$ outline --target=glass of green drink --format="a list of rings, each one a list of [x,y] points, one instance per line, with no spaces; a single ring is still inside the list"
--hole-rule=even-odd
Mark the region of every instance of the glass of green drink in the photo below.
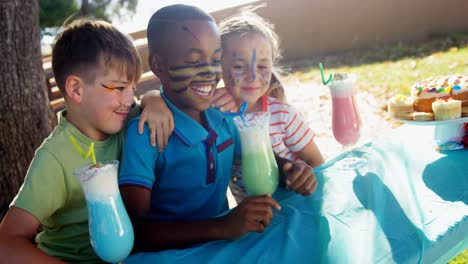
[[[268,194],[273,195],[278,186],[279,176],[278,167],[273,152],[269,135],[269,126],[270,112],[254,112],[243,115],[234,117],[234,122],[238,129],[240,135],[242,148],[242,167],[241,167],[243,183],[249,195],[261,195]]]

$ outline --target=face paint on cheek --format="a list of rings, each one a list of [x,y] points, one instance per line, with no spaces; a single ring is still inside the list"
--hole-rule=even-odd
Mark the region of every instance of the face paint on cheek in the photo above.
[[[194,74],[192,69],[182,66],[174,67],[170,68],[168,72],[170,85],[174,92],[179,93],[183,92],[187,89],[190,82]]]
[[[269,77],[269,74],[267,73],[261,73],[261,81],[266,84],[264,85],[268,87],[270,83],[270,81],[268,77]]]
[[[233,76],[234,84],[237,85],[239,84],[243,75],[244,74],[238,73],[234,73]]]
[[[256,78],[256,73],[255,69],[256,63],[256,49],[253,49],[252,56],[251,72],[252,80],[255,80]]]
[[[188,88],[188,84],[190,83],[185,84],[179,83],[175,84],[172,84],[173,89],[175,93],[181,93],[185,92]]]
[[[168,72],[171,86],[177,94],[185,91],[191,83],[218,83],[221,78],[221,65],[215,64],[216,65],[206,64],[200,64],[202,65],[190,66],[183,66],[171,67]]]
[[[225,81],[227,86],[235,86],[236,81],[235,80],[232,73],[228,73],[227,75],[227,79],[225,80],[223,81]]]

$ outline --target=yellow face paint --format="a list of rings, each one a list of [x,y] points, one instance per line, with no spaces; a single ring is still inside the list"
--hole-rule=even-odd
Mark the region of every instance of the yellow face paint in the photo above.
[[[184,90],[191,83],[201,82],[199,83],[213,82],[218,83],[221,77],[221,65],[217,63],[215,64],[204,64],[193,66],[185,66],[173,67],[168,70],[169,78],[170,76],[171,88],[179,90]]]

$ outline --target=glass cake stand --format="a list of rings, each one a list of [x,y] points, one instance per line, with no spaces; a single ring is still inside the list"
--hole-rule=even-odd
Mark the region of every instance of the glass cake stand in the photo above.
[[[451,120],[435,121],[419,121],[399,119],[394,119],[406,124],[417,125],[434,126],[434,143],[436,147],[440,150],[454,150],[463,149],[464,147],[462,140],[465,133],[464,127],[463,123],[468,122],[468,117],[464,117],[456,119]]]

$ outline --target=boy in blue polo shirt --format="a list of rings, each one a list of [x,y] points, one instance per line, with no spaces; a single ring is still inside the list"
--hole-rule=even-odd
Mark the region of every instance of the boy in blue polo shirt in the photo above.
[[[121,193],[133,223],[135,232],[135,251],[154,251],[172,248],[179,248],[202,242],[223,239],[235,239],[251,231],[262,232],[269,224],[272,217],[271,206],[280,211],[279,204],[268,195],[250,197],[246,199],[229,213],[220,217],[228,208],[226,194],[234,156],[240,158],[240,141],[235,125],[219,111],[209,108],[214,90],[221,76],[221,55],[220,40],[215,22],[211,16],[196,7],[181,5],[173,5],[158,10],[149,21],[148,27],[149,63],[153,72],[160,78],[164,89],[162,96],[174,116],[175,128],[163,153],[150,145],[148,126],[142,135],[138,134],[138,119],[132,121],[127,132],[127,136],[119,179]],[[313,176],[309,167],[304,162],[290,165],[287,171],[288,177],[306,179]]]

